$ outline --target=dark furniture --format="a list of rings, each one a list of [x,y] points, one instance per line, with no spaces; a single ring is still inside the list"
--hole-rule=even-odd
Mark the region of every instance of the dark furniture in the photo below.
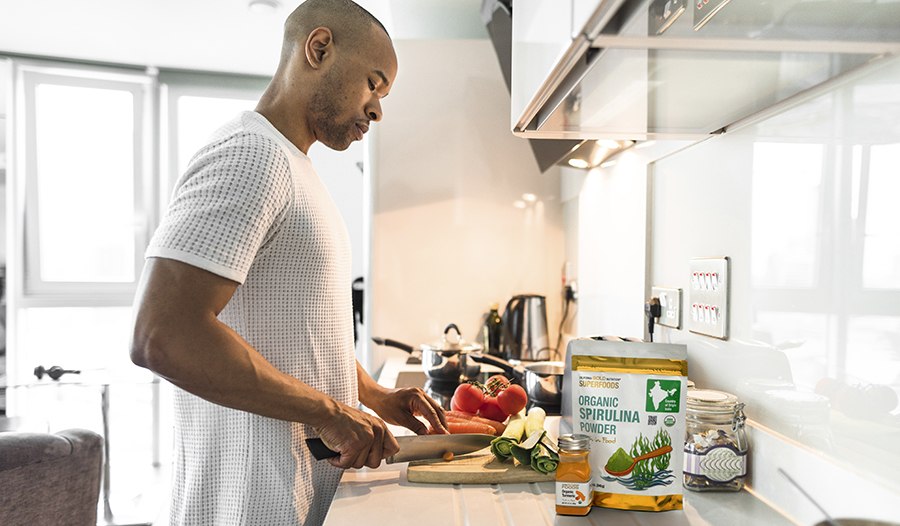
[[[54,433],[0,432],[0,523],[4,526],[96,526],[103,455],[103,439],[97,433],[80,429],[72,429]]]

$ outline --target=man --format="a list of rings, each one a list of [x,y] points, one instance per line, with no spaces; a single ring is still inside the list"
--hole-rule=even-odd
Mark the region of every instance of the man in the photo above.
[[[437,432],[446,432],[446,422],[439,406],[419,389],[388,390],[377,385],[354,358],[351,303],[350,248],[345,226],[305,153],[316,140],[341,151],[383,117],[380,99],[387,95],[397,74],[397,63],[389,35],[373,16],[349,0],[309,0],[297,8],[285,22],[284,45],[278,69],[254,112],[246,112],[218,131],[209,145],[199,151],[176,186],[170,207],[150,245],[136,300],[132,360],[175,384],[176,457],[171,516],[173,525],[311,525],[323,522],[344,467],[375,467],[399,449],[384,422],[405,426],[421,435],[427,428],[416,416],[423,416]],[[319,435],[340,457],[317,463],[307,452],[303,439]],[[359,400],[383,419],[355,409]]]

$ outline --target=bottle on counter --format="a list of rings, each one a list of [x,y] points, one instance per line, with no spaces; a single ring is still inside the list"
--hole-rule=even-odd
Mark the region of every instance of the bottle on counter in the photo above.
[[[486,353],[493,356],[502,357],[502,347],[501,343],[502,331],[502,320],[498,312],[499,304],[495,302],[490,304],[490,311],[486,319],[482,329],[483,333],[484,347]]]
[[[735,395],[720,391],[701,389],[692,389],[687,391],[686,424],[683,464],[683,487],[692,491],[738,491],[742,489],[747,471],[747,457],[749,450],[749,444],[744,429],[745,416],[743,412],[744,404],[739,402]]]
[[[558,438],[559,462],[556,472],[556,513],[560,515],[568,515],[583,516],[588,514],[591,509],[593,498],[591,487],[591,468],[589,460],[590,448],[590,438],[582,433],[572,435],[563,435]]]

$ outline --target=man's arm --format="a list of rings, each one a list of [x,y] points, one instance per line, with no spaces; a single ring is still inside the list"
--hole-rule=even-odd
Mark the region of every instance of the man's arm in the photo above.
[[[172,259],[148,258],[135,301],[135,317],[131,356],[135,364],[147,368],[181,388],[213,403],[273,418],[310,424],[330,448],[342,455],[329,461],[334,465],[343,468],[377,467],[383,459],[397,452],[399,447],[382,420],[341,403],[291,376],[280,372],[233,330],[218,320],[217,316],[232,297],[239,283]]]

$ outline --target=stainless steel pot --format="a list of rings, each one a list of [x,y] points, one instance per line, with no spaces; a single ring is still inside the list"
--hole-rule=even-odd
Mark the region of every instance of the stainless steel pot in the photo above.
[[[464,341],[458,328],[455,324],[451,323],[443,331],[442,340],[433,344],[420,344],[422,366],[425,373],[430,379],[442,382],[464,382],[476,378],[480,372],[480,364],[469,359],[469,354],[481,350],[482,346],[476,343],[468,343]],[[391,339],[373,338],[376,343],[401,349],[412,354],[415,349],[411,346]],[[457,342],[448,340],[448,333],[452,330],[456,331]]]

